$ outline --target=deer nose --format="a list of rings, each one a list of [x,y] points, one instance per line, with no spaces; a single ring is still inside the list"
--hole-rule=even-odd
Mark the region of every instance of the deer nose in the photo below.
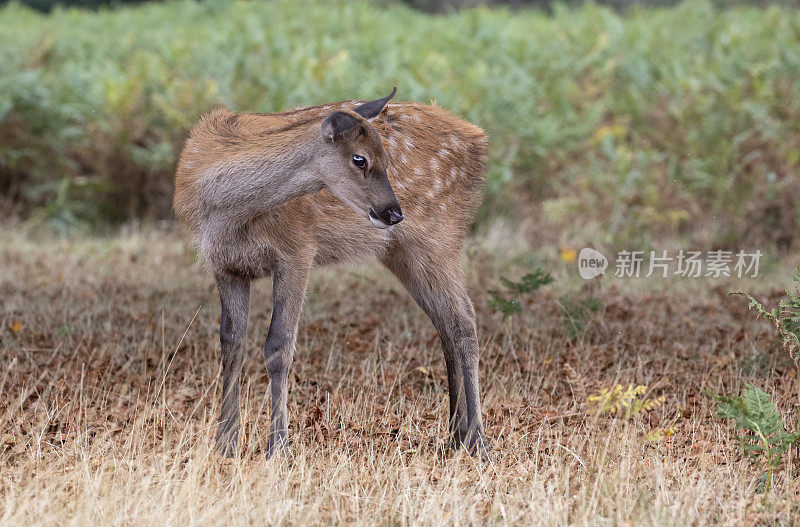
[[[379,213],[378,216],[385,224],[390,225],[394,225],[402,221],[404,218],[403,214],[399,205],[392,205]]]

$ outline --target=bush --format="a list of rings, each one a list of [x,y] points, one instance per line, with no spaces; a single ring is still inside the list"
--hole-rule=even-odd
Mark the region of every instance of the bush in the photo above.
[[[768,494],[772,485],[774,471],[779,467],[783,456],[800,438],[800,425],[795,432],[787,432],[785,423],[771,395],[749,383],[741,395],[724,396],[710,392],[706,393],[718,401],[717,408],[717,417],[732,420],[734,439],[743,452],[755,460],[761,458],[766,466],[763,491]],[[743,434],[738,434],[735,430],[742,430]]]
[[[556,6],[553,13],[480,8],[432,17],[401,4],[278,2],[248,3],[177,1],[95,12],[57,8],[47,16],[12,3],[0,9],[0,160],[0,190],[28,212],[46,210],[46,215],[91,220],[169,217],[175,156],[189,127],[199,115],[220,104],[239,110],[267,112],[335,100],[381,96],[393,85],[399,86],[399,99],[432,100],[489,130],[492,142],[487,203],[482,214],[526,214],[543,206],[543,220],[580,242],[587,232],[600,244],[664,235],[729,244],[742,237],[790,244],[798,228],[800,148],[800,97],[800,13],[786,8],[720,10],[705,2],[692,2],[665,9],[635,10],[624,16],[590,4],[575,10]],[[63,205],[52,207],[60,190]]]
[[[101,7],[113,7],[126,4],[137,4],[147,0],[21,0],[21,3],[29,7],[42,11],[48,12],[58,6],[67,6],[94,9]],[[0,5],[7,3],[7,0],[0,0]]]
[[[447,12],[454,9],[474,7],[479,5],[498,6],[506,6],[514,8],[528,8],[533,7],[550,11],[557,4],[572,6],[579,6],[587,2],[584,0],[404,0],[410,5],[428,12]],[[596,0],[597,4],[611,7],[619,11],[623,11],[640,7],[664,7],[678,5],[682,0]],[[738,4],[765,7],[772,5],[778,5],[797,6],[797,0],[714,0],[714,4],[721,7],[729,6]]]

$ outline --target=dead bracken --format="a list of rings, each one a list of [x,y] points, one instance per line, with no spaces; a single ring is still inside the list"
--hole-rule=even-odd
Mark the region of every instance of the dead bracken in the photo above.
[[[749,461],[731,440],[728,423],[713,417],[715,402],[699,390],[735,393],[748,382],[768,388],[783,409],[795,401],[795,368],[789,357],[758,351],[781,346],[770,325],[753,317],[745,302],[725,296],[728,290],[624,293],[614,287],[596,294],[603,303],[579,339],[568,340],[557,290],[543,289],[522,314],[507,320],[489,304],[487,268],[505,265],[488,238],[470,241],[466,272],[480,327],[485,426],[495,454],[489,465],[446,448],[446,370],[433,326],[389,274],[372,266],[355,272],[325,271],[312,275],[290,384],[294,464],[291,469],[276,461],[265,465],[268,378],[257,346],[265,339],[269,312],[254,313],[244,366],[241,456],[224,463],[212,453],[221,384],[215,325],[219,309],[212,279],[192,268],[184,237],[174,232],[138,232],[112,240],[35,238],[10,228],[0,235],[0,438],[0,500],[5,524],[55,523],[69,515],[75,522],[242,523],[371,523],[396,517],[400,523],[593,523],[621,519],[637,524],[659,517],[665,523],[738,524],[788,520],[796,515],[800,479],[795,478],[792,455],[775,469],[769,508],[761,507],[760,468]],[[631,416],[593,413],[586,399],[616,385],[647,385],[646,399],[664,399],[664,404]],[[269,305],[269,285],[253,288],[253,302]],[[777,287],[758,296],[771,303],[784,292]]]

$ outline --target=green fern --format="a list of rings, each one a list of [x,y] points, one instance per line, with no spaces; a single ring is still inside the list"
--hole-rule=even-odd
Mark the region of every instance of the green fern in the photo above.
[[[559,306],[564,320],[565,330],[569,340],[573,340],[584,335],[585,327],[592,313],[597,312],[601,305],[600,299],[593,297],[576,301],[571,300],[568,296],[563,296],[559,298]]]
[[[800,266],[795,271],[793,278],[798,290],[794,292],[786,290],[787,298],[780,301],[777,307],[769,310],[760,302],[748,293],[737,291],[728,294],[741,296],[749,300],[748,308],[756,310],[757,316],[769,321],[777,330],[783,341],[784,348],[796,364],[800,358]]]
[[[505,287],[505,291],[489,290],[490,300],[489,305],[499,309],[503,315],[503,320],[509,316],[521,314],[523,311],[520,297],[527,294],[529,295],[534,293],[544,286],[554,282],[553,277],[547,272],[540,268],[536,268],[532,273],[529,273],[522,277],[519,282],[515,282],[504,277],[500,278],[501,284]]]
[[[516,299],[509,299],[504,296],[504,294],[496,290],[489,290],[488,292],[491,296],[489,304],[494,307],[500,310],[503,315],[503,319],[507,318],[508,316],[522,313],[522,306]]]
[[[796,433],[785,432],[785,423],[770,395],[749,383],[741,396],[726,396],[707,391],[706,393],[718,401],[716,408],[718,417],[732,420],[736,441],[745,454],[754,459],[760,459],[767,463],[765,493],[769,493],[772,483],[774,469],[778,467],[783,455],[800,437],[800,422]],[[735,430],[742,430],[746,432],[740,435]]]
[[[553,277],[547,272],[540,268],[534,269],[534,271],[523,276],[519,282],[514,282],[506,278],[501,277],[500,281],[510,293],[518,295],[534,293],[542,287],[550,284],[554,282]]]

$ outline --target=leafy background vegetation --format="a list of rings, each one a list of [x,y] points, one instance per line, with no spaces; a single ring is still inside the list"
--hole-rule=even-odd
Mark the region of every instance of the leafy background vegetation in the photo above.
[[[0,218],[0,421],[0,524],[149,520],[161,524],[257,523],[586,524],[795,524],[800,517],[798,445],[800,273],[791,289],[780,288],[798,262],[800,137],[800,14],[787,2],[761,10],[720,1],[662,2],[666,7],[617,9],[633,2],[547,4],[547,11],[486,8],[449,11],[443,2],[169,2],[84,11],[57,7],[47,15],[12,2],[0,8],[0,202],[9,218]],[[323,271],[311,278],[289,391],[295,468],[264,465],[268,381],[259,352],[245,356],[242,458],[226,462],[210,453],[219,397],[218,303],[212,278],[195,267],[197,257],[180,230],[153,220],[169,219],[175,156],[197,116],[221,104],[241,111],[272,111],[340,99],[381,96],[397,84],[401,99],[436,102],[488,129],[493,143],[486,200],[465,250],[465,270],[479,325],[484,415],[495,458],[486,465],[446,449],[447,379],[434,328],[386,271]],[[578,279],[575,250],[583,244],[601,248],[758,248],[766,253],[758,278]],[[253,288],[251,351],[264,341],[269,321],[269,286]],[[37,224],[60,227],[119,225],[113,236],[55,235]],[[446,12],[431,16],[410,5]]]
[[[595,243],[649,242],[657,237],[723,245],[750,239],[789,246],[798,227],[800,150],[800,13],[787,7],[722,9],[702,0],[666,8],[626,10],[625,14],[591,4],[574,9],[555,4],[550,11],[477,8],[433,16],[399,3],[303,2],[234,3],[178,1],[94,11],[55,9],[46,15],[13,3],[0,8],[0,192],[14,212],[59,224],[169,218],[175,156],[188,129],[198,116],[219,104],[241,111],[273,111],[334,100],[377,97],[398,85],[400,99],[436,102],[489,130],[492,140],[488,195],[478,221],[499,215],[550,226],[535,231],[582,241],[590,235]]]

